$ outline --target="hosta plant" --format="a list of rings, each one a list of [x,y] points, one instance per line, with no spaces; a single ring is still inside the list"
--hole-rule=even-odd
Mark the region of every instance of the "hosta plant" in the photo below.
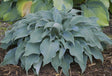
[[[103,63],[103,58],[102,53],[103,49],[109,44],[112,44],[112,42],[102,31],[97,23],[97,19],[93,17],[88,18],[77,14],[81,12],[78,10],[73,9],[70,11],[69,12],[64,9],[61,11],[58,10],[54,8],[52,10],[46,11],[41,11],[34,14],[30,14],[26,16],[22,19],[18,21],[14,24],[12,26],[14,27],[10,30],[6,31],[5,37],[0,43],[2,43],[1,47],[4,49],[6,49],[11,46],[15,45],[15,47],[9,50],[5,57],[3,63],[2,61],[1,65],[12,64],[16,65],[20,62],[22,68],[26,70],[27,74],[29,72],[27,71],[31,68],[38,74],[41,67],[49,63],[51,63],[55,70],[58,72],[58,67],[60,67],[63,69],[63,73],[67,76],[69,76],[68,70],[70,69],[70,65],[73,61],[74,62],[78,63],[83,72],[85,70],[88,58],[92,64],[92,58],[100,59]]]

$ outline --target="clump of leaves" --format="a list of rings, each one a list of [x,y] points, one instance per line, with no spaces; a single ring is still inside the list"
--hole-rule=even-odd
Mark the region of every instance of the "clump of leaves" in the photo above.
[[[31,68],[35,70],[38,75],[42,64],[43,66],[49,63],[51,63],[55,70],[58,72],[58,67],[62,67],[63,71],[63,73],[67,76],[69,76],[68,69],[70,68],[70,64],[73,62],[74,62],[78,63],[84,73],[84,69],[85,70],[88,58],[89,58],[92,64],[92,57],[99,59],[103,62],[103,57],[101,52],[103,51],[104,47],[108,44],[112,44],[112,42],[102,31],[97,23],[97,19],[93,17],[89,18],[76,14],[80,12],[81,11],[73,9],[70,11],[69,12],[65,10],[60,11],[54,8],[52,10],[46,11],[41,11],[34,14],[30,14],[25,17],[21,20],[12,25],[13,27],[12,29],[7,31],[5,35],[5,38],[0,42],[2,43],[1,47],[5,49],[6,49],[11,45],[16,45],[16,47],[10,50],[6,55],[3,62],[2,61],[1,65],[12,64],[17,65],[19,61],[21,62],[21,66],[26,70],[27,73],[30,68]]]

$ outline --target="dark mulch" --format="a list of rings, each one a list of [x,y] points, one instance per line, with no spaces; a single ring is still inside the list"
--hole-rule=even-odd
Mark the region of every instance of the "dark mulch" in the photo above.
[[[112,76],[112,49],[110,46],[110,48],[104,51],[103,54],[104,58],[104,62],[103,63],[99,60],[94,59],[93,63],[91,64],[89,60],[87,66],[87,67],[85,72],[82,74],[81,75],[81,70],[79,66],[77,65],[79,64],[73,63],[71,64],[71,68],[70,75],[73,76]],[[0,67],[0,76],[27,76],[24,69],[22,69],[18,64],[17,66],[13,65],[8,65],[6,66]],[[49,64],[47,65],[42,68],[41,68],[40,72],[40,76],[59,76],[52,67],[51,64]],[[4,32],[5,28],[3,28],[8,26],[8,24],[3,23],[5,24],[0,24],[0,28],[2,27],[3,27],[2,30],[0,29],[0,39],[4,38],[3,37]],[[7,50],[4,50],[0,49],[0,63],[2,62],[4,57],[7,52]],[[111,33],[110,27],[107,27],[105,31],[106,33],[110,35],[111,34],[112,36],[112,31]],[[31,70],[29,72],[29,76],[35,76]],[[60,76],[64,76],[63,74]],[[60,69],[59,71],[61,71]]]

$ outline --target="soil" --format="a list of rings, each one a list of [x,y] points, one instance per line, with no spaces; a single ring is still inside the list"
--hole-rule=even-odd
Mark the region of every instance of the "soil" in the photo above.
[[[81,75],[81,70],[78,64],[74,63],[71,64],[70,72],[70,76],[112,76],[112,48],[111,46],[106,50],[104,50],[103,54],[104,58],[104,62],[103,63],[99,60],[94,59],[92,65],[89,60],[87,66],[87,67],[85,72],[82,74]],[[0,76],[27,76],[25,71],[26,70],[22,69],[19,65],[9,65],[1,67],[0,68]],[[60,68],[59,71],[61,75],[60,75],[57,73],[56,72],[51,65],[52,64],[49,64],[41,68],[39,76],[66,76],[62,74],[61,73],[62,70]],[[0,41],[4,36],[4,30],[6,30],[5,28],[10,25],[5,23],[0,23]],[[112,28],[112,22],[110,22],[110,26],[105,28],[104,31],[106,34],[111,35],[112,35],[112,31],[111,26]],[[2,62],[4,57],[8,50],[6,50],[0,49],[0,63]],[[33,70],[29,70],[29,74],[28,76],[35,76],[32,71]]]

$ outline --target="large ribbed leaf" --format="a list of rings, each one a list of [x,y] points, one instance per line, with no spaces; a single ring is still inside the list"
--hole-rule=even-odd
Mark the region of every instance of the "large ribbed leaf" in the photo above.
[[[55,8],[56,7],[58,10],[62,10],[64,6],[67,10],[71,10],[73,6],[73,0],[53,0],[53,4]]]
[[[25,49],[25,51],[24,56],[28,56],[32,54],[40,54],[40,47],[38,43],[27,43]]]
[[[89,17],[93,17],[91,16],[99,18],[99,20],[97,21],[99,25],[104,26],[108,26],[109,24],[109,15],[108,10],[104,5],[103,3],[97,0],[93,1],[95,0],[89,0],[85,3],[87,4],[82,5],[81,7],[84,12],[83,13],[84,16]],[[101,13],[102,12],[104,13]]]
[[[44,60],[43,58],[44,65],[49,63],[53,57],[54,58],[56,55],[56,53],[59,49],[59,42],[57,40],[53,42],[52,42],[48,39],[44,39],[41,44],[40,47],[41,52],[44,57]]]
[[[71,32],[65,31],[64,31],[62,35],[63,37],[66,41],[70,41],[74,43],[74,38]]]
[[[15,40],[20,38],[25,37],[29,35],[29,31],[27,30],[26,26],[24,27],[22,27],[16,30],[13,34]]]
[[[43,33],[41,29],[36,29],[31,33],[30,37],[30,41],[29,42],[33,43],[40,42],[42,39],[42,33]]]

